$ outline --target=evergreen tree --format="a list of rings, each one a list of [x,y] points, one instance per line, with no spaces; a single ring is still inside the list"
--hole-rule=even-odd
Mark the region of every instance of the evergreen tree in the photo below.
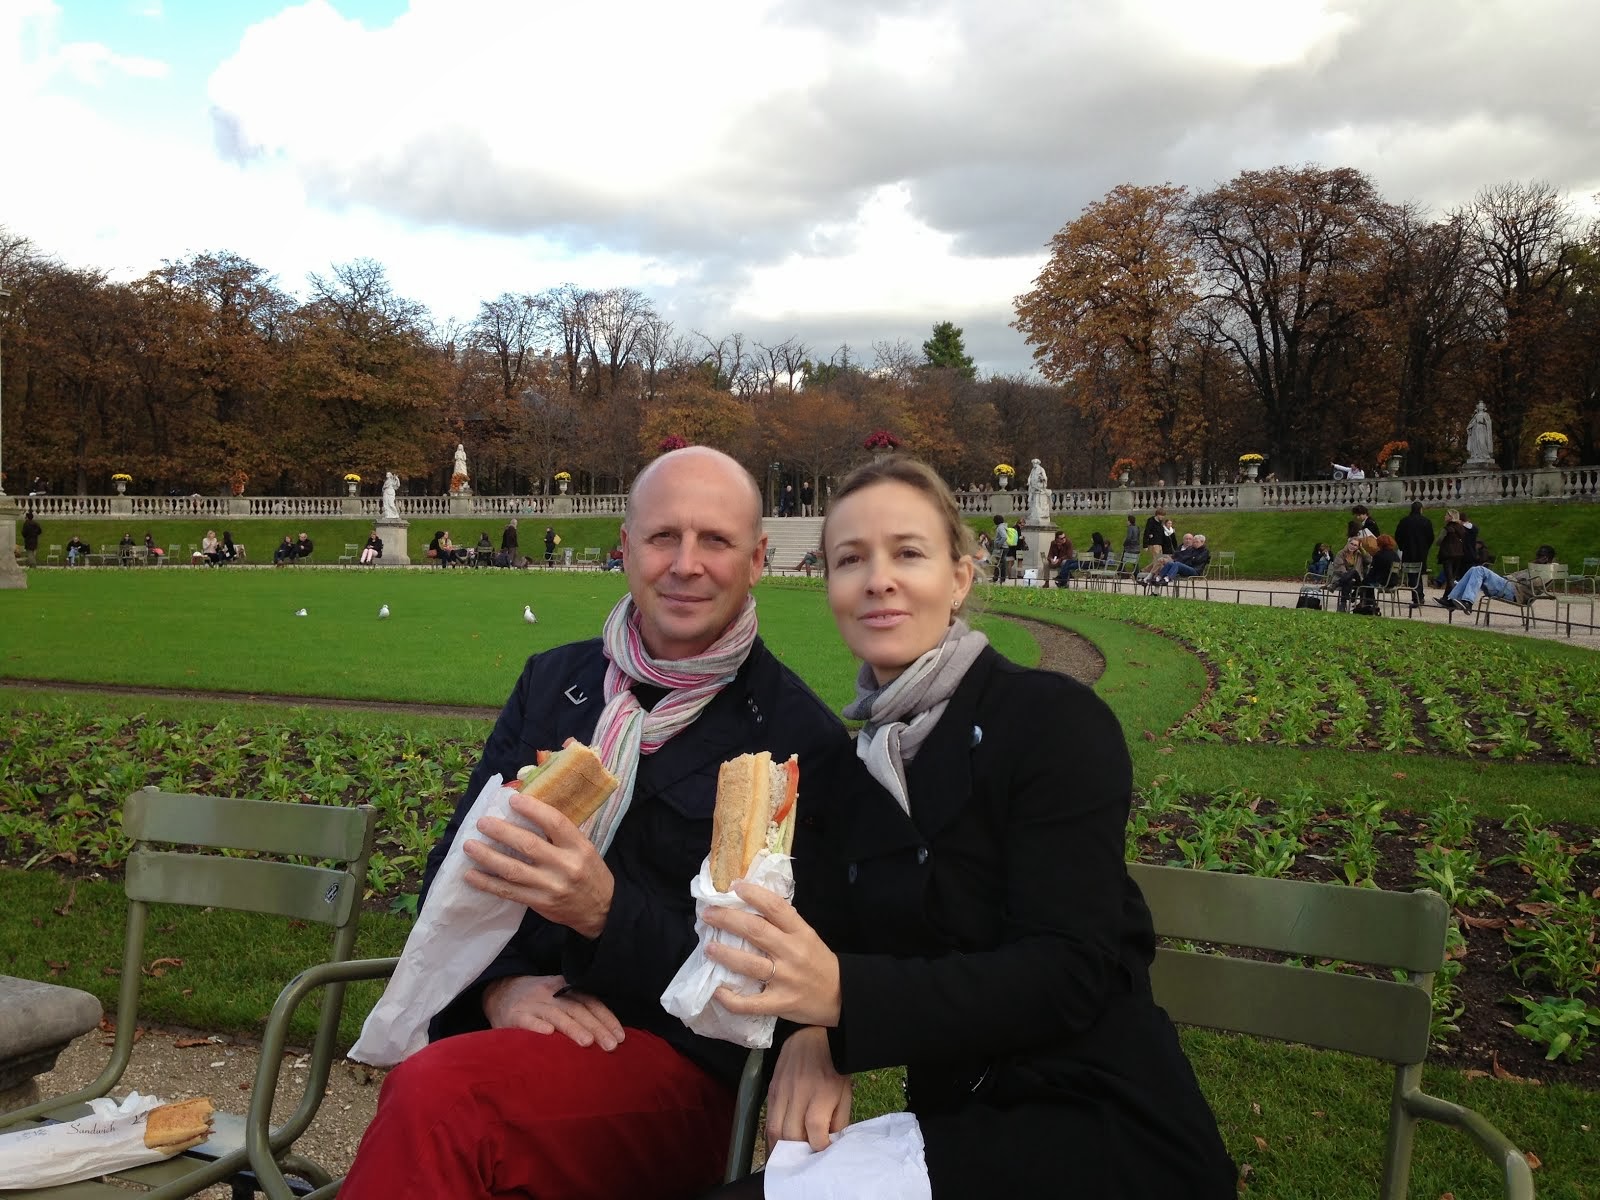
[[[948,368],[956,371],[966,378],[975,378],[976,370],[974,360],[965,350],[962,329],[947,320],[934,324],[931,338],[924,342],[922,347],[926,363],[930,368]]]

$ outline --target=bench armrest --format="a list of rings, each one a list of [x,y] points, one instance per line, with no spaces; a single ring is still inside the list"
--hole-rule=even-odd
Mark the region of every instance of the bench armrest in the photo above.
[[[1531,1171],[1525,1156],[1490,1121],[1472,1109],[1417,1091],[1404,1094],[1403,1101],[1410,1115],[1460,1129],[1472,1136],[1481,1150],[1497,1164],[1502,1174],[1504,1193],[1508,1200],[1533,1200],[1535,1194]]]
[[[321,1103],[327,1071],[313,1071],[307,1085],[306,1119],[291,1131],[289,1122],[274,1138],[270,1130],[271,1114],[291,1019],[301,1003],[316,988],[389,977],[400,960],[394,957],[317,964],[300,973],[283,989],[273,1007],[262,1038],[261,1052],[246,1121],[246,1146],[250,1164],[257,1177],[260,1189],[272,1200],[294,1200],[276,1155],[289,1143],[298,1138]],[[313,1097],[308,1094],[313,1087],[319,1092]]]

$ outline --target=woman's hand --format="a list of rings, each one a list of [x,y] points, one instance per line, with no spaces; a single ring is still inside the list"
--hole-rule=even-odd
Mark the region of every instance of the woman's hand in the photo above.
[[[766,1138],[769,1152],[778,1140],[806,1141],[814,1151],[824,1150],[830,1143],[830,1135],[849,1124],[852,1098],[852,1078],[834,1070],[825,1029],[812,1026],[798,1031],[783,1044],[767,1098]]]
[[[609,1008],[596,998],[569,988],[562,976],[514,976],[496,980],[484,990],[482,1006],[492,1028],[519,1028],[543,1034],[562,1034],[580,1046],[598,1045],[605,1051],[613,1051],[625,1038],[624,1028]]]
[[[714,941],[706,947],[707,956],[735,972],[765,985],[759,994],[742,996],[726,985],[717,990],[716,999],[731,1013],[773,1015],[801,1024],[831,1027],[839,1022],[841,1002],[839,960],[788,901],[767,889],[740,881],[733,889],[755,912],[729,908],[709,907],[703,917],[706,924],[743,937],[755,950],[742,950]]]

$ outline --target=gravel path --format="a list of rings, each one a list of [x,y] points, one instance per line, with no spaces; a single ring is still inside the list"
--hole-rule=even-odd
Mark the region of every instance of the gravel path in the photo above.
[[[220,1111],[244,1114],[259,1057],[259,1048],[248,1040],[216,1036],[202,1045],[178,1046],[202,1036],[188,1030],[150,1029],[136,1043],[128,1071],[116,1091],[119,1096],[131,1088],[171,1101],[207,1095]],[[384,1072],[342,1059],[333,1064],[326,1100],[298,1149],[338,1173],[346,1171],[363,1132],[372,1118]],[[1091,683],[1104,671],[1104,660],[1091,643],[1075,634],[1042,622],[1022,621],[1042,648],[1040,666]],[[109,1052],[110,1033],[95,1032],[77,1039],[64,1051],[55,1069],[38,1081],[43,1095],[66,1093],[88,1084],[99,1072]],[[288,1116],[301,1094],[305,1074],[292,1069],[300,1055],[287,1055],[275,1107],[276,1120]],[[227,698],[377,709],[399,713],[438,712],[441,707],[233,695]],[[216,694],[147,689],[115,689],[77,685],[7,683],[63,690],[112,691],[177,698],[216,699]],[[445,709],[441,715],[496,716],[496,710]],[[220,1186],[200,1194],[206,1197],[227,1200],[232,1193]]]

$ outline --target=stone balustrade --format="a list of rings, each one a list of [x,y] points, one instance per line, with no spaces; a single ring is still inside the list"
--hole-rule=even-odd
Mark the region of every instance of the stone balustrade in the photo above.
[[[1345,509],[1354,504],[1397,507],[1420,501],[1429,508],[1541,501],[1600,501],[1600,466],[1535,468],[1495,472],[1373,478],[1354,481],[1316,480],[1205,485],[1138,486],[1051,490],[1053,514],[1147,512],[1157,508],[1188,512]],[[31,508],[39,517],[158,518],[214,519],[218,522],[284,518],[377,520],[382,505],[378,496],[297,497],[209,496],[155,497],[118,495],[11,497],[18,509]],[[623,516],[627,499],[623,494],[520,496],[399,496],[395,503],[401,519],[437,518]],[[964,515],[1026,512],[1026,489],[957,492],[957,504]]]

